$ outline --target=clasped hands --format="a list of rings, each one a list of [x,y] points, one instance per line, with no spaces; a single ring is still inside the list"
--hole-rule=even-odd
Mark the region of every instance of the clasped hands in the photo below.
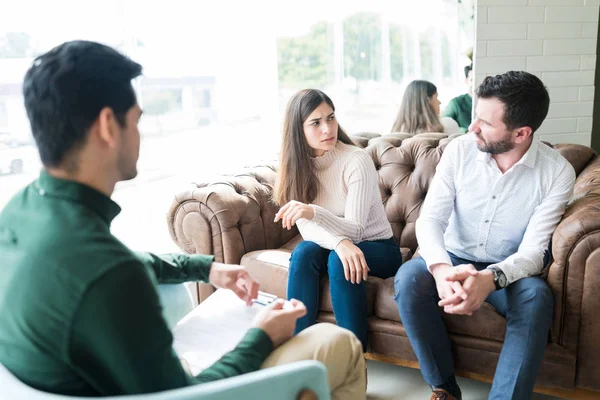
[[[431,267],[440,300],[438,304],[447,314],[470,315],[475,311],[479,309],[490,293],[495,290],[493,271],[486,269],[478,272],[472,264],[464,264],[453,267],[447,264],[436,264]]]

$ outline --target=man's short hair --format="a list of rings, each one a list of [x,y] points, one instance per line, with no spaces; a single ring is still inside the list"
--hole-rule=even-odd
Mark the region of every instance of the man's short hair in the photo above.
[[[85,142],[89,129],[103,108],[111,107],[120,125],[125,126],[125,113],[136,104],[136,96],[130,81],[141,74],[142,67],[110,47],[97,43],[86,41],[72,41],[63,44],[36,58],[25,77],[23,87],[25,106],[30,123],[33,136],[37,144],[42,162],[47,167],[58,167],[68,153]]]
[[[472,70],[472,64],[465,66],[464,69],[465,78],[468,78],[469,72],[473,71]]]
[[[504,105],[504,116],[503,121],[509,131],[524,126],[529,126],[534,133],[541,125],[547,115],[550,102],[548,91],[541,80],[533,74],[523,71],[510,71],[500,75],[486,77],[476,91],[476,95],[480,98],[495,98],[501,101]]]

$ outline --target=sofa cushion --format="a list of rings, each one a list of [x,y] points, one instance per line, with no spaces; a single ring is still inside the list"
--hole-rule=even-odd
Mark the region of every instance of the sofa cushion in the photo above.
[[[474,312],[472,316],[454,315],[450,315],[445,313],[440,309],[445,324],[449,332],[481,338],[503,341],[506,329],[506,319],[502,316],[488,303],[484,303],[480,309]],[[398,322],[402,322],[394,299],[394,278],[389,278],[379,283],[374,305],[375,315],[380,318]]]
[[[242,257],[240,264],[248,269],[251,275],[260,285],[260,290],[266,292],[273,294],[279,297],[286,298],[286,292],[289,262],[291,251],[283,248],[276,250],[260,250],[247,253]]]

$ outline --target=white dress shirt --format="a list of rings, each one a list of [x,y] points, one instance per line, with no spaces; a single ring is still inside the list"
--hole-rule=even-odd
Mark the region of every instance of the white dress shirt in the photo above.
[[[503,174],[490,154],[478,151],[474,135],[468,134],[452,141],[448,144],[438,165],[416,224],[416,233],[421,255],[429,266],[440,263],[452,264],[447,251],[467,260],[490,263],[504,271],[509,283],[525,277],[539,274],[543,267],[543,258],[554,230],[561,218],[573,192],[575,173],[569,162],[556,151],[542,143],[534,136],[531,146],[521,159]]]

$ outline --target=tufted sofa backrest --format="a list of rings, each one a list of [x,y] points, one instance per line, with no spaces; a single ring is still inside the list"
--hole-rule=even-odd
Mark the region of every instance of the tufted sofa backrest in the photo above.
[[[418,246],[415,233],[415,224],[420,212],[421,207],[437,165],[444,149],[451,139],[443,134],[424,134],[416,136],[405,134],[391,134],[386,136],[372,137],[365,143],[360,136],[351,138],[360,146],[364,147],[373,160],[379,175],[379,187],[387,217],[390,222],[394,235],[400,242],[402,247],[408,247],[414,252]]]
[[[216,180],[192,185],[189,189],[176,195],[167,216],[171,237],[183,250],[190,253],[215,254],[218,260],[238,264],[243,254],[255,250],[276,249],[286,244],[298,234],[297,229],[288,230],[272,221],[279,207],[270,200],[276,175],[276,168],[270,164],[246,169],[242,174],[231,176],[220,176]],[[379,187],[385,210],[395,236],[403,247],[408,247],[414,252],[417,247],[415,225],[437,165],[445,148],[452,138],[442,134],[420,134],[415,136],[399,133],[383,135],[353,136],[352,139],[370,155],[379,174]],[[595,199],[600,195],[600,159],[592,149],[586,146],[570,144],[560,144],[554,146],[573,166],[578,177],[576,182],[572,203],[567,210],[564,219],[588,207],[596,207]]]
[[[366,135],[360,134],[352,137],[355,143],[369,153],[379,174],[379,186],[385,210],[395,236],[399,240],[402,247],[408,247],[414,252],[417,247],[415,225],[437,165],[446,146],[451,140],[459,135],[449,136],[437,133],[413,135],[394,133],[381,136],[370,134]],[[593,178],[599,176],[600,168],[600,160],[592,149],[586,146],[571,144],[561,144],[554,146],[573,166],[578,177],[575,188],[574,199],[584,196],[593,190],[600,195],[600,182],[595,182]]]

